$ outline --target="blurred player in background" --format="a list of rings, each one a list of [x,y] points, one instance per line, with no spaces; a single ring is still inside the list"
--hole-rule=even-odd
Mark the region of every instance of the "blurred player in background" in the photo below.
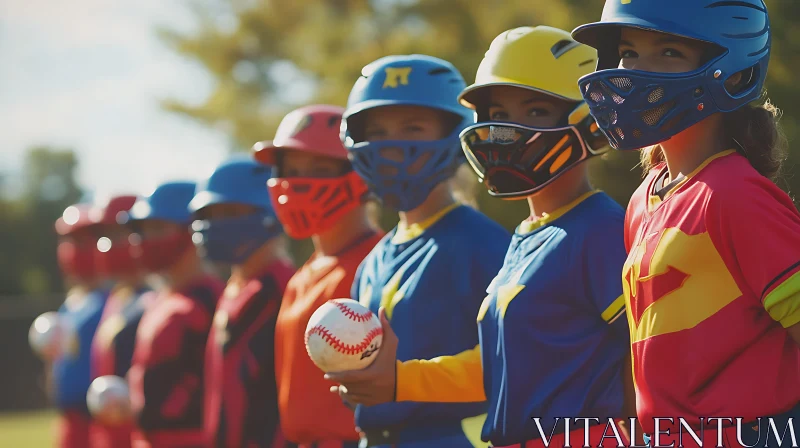
[[[353,411],[328,391],[333,383],[324,379],[307,354],[304,337],[308,320],[317,308],[329,300],[349,297],[354,277],[359,264],[384,234],[368,219],[367,202],[368,190],[362,179],[353,170],[339,136],[343,108],[325,105],[315,105],[294,110],[283,119],[273,140],[254,145],[255,158],[263,164],[276,167],[275,177],[269,181],[269,191],[275,211],[288,235],[296,239],[312,238],[315,251],[290,281],[282,301],[275,334],[275,359],[282,429],[289,448],[355,448],[358,443]]]
[[[458,103],[458,95],[465,86],[462,76],[452,64],[430,56],[412,55],[385,57],[367,65],[351,91],[343,119],[342,136],[355,170],[384,204],[399,211],[400,224],[382,239],[359,267],[350,296],[375,312],[381,307],[402,341],[397,356],[402,360],[457,354],[476,345],[478,340],[475,318],[488,285],[501,266],[509,238],[507,231],[479,212],[454,200],[449,180],[464,161],[458,138],[459,132],[474,121],[473,112]],[[369,446],[424,447],[470,447],[479,442],[479,431],[485,417],[486,401],[482,398],[470,403],[389,403],[371,407],[357,406],[356,423]]]
[[[109,293],[105,280],[98,272],[95,260],[96,243],[100,235],[93,207],[87,204],[79,204],[68,207],[56,222],[55,228],[59,238],[57,253],[58,262],[69,286],[66,300],[59,310],[59,318],[65,330],[64,349],[53,364],[51,381],[56,405],[59,410],[58,446],[62,448],[85,448],[89,446],[89,413],[86,402],[86,396],[91,380],[91,345]]]
[[[143,264],[146,270],[159,276],[163,283],[156,291],[158,295],[146,309],[137,331],[133,361],[128,377],[135,423],[132,439],[134,448],[206,447],[203,426],[203,374],[206,345],[215,307],[224,287],[224,282],[206,271],[202,259],[197,255],[191,239],[191,215],[187,206],[194,196],[196,185],[190,182],[169,182],[159,186],[148,196],[137,201],[129,214],[130,220],[141,240],[134,248],[140,250]]]
[[[778,429],[800,418],[800,240],[800,216],[791,198],[772,181],[785,159],[775,107],[765,101],[763,89],[771,53],[770,19],[764,1],[675,0],[668,2],[606,2],[601,21],[576,28],[574,38],[598,49],[597,71],[581,79],[581,90],[599,125],[617,150],[639,150],[646,177],[631,199],[626,216],[625,242],[629,255],[623,271],[623,286],[628,306],[638,413],[643,429],[653,436],[656,417],[663,417],[657,446],[697,446],[694,438],[674,436],[680,428],[676,417],[684,417],[698,430],[701,416],[736,416],[744,423],[724,422],[723,435],[707,427],[700,432],[702,446],[717,445],[717,440],[758,444],[768,432],[767,416]]]
[[[608,150],[608,141],[597,127],[577,87],[578,78],[590,72],[596,61],[596,51],[573,40],[568,32],[549,27],[521,27],[504,32],[493,41],[478,70],[475,83],[461,93],[461,102],[476,111],[479,123],[464,130],[462,140],[467,157],[494,197],[528,201],[531,216],[517,227],[500,272],[489,287],[478,317],[481,345],[455,356],[440,357],[433,361],[411,361],[396,364],[382,352],[375,364],[355,378],[374,383],[365,389],[346,381],[345,385],[352,394],[380,394],[382,399],[461,402],[489,399],[489,413],[481,438],[495,446],[531,447],[562,446],[566,440],[563,419],[554,427],[557,418],[587,416],[604,419],[634,417],[635,402],[630,385],[628,409],[624,409],[624,383],[630,384],[630,368],[624,368],[629,350],[629,339],[619,275],[625,258],[623,239],[624,210],[608,196],[590,187],[586,160]],[[602,437],[607,419],[590,428],[589,442],[596,447]],[[549,440],[552,428],[556,434],[552,440],[544,441],[531,417],[539,417]],[[584,426],[576,425],[569,439],[584,441]],[[618,445],[612,434],[606,443]]]
[[[207,345],[205,364],[205,412],[204,424],[209,446],[216,448],[240,447],[257,448],[271,447],[280,436],[276,385],[274,348],[275,322],[285,288],[295,269],[287,250],[287,240],[272,208],[266,188],[272,170],[247,157],[231,159],[219,165],[207,180],[198,186],[198,190],[189,207],[193,215],[194,242],[206,260],[231,266],[231,274],[215,313]]]
[[[114,375],[122,378],[126,376],[132,360],[136,331],[144,309],[141,298],[148,289],[144,283],[144,271],[138,258],[132,254],[130,240],[132,233],[130,227],[122,223],[127,219],[127,214],[137,199],[134,195],[121,195],[110,198],[105,204],[99,205],[97,209],[101,237],[97,242],[97,249],[95,254],[98,270],[104,275],[114,280],[114,286],[105,305],[101,320],[92,344],[92,379],[108,375]],[[130,448],[131,424],[105,421],[102,416],[94,416],[91,428],[91,448]]]

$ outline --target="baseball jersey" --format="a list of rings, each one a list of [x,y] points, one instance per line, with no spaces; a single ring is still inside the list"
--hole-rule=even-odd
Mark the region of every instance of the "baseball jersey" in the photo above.
[[[360,265],[353,286],[352,297],[376,313],[381,306],[400,340],[397,352],[398,360],[427,359],[442,355],[453,355],[475,346],[478,342],[475,318],[487,287],[502,265],[503,257],[510,238],[507,231],[484,215],[468,206],[453,204],[423,222],[409,227],[397,226],[382,239]],[[358,406],[356,410],[356,426],[367,432],[377,430],[389,440],[398,440],[397,446],[431,438],[434,446],[439,434],[460,433],[463,440],[462,420],[484,414],[486,410],[485,399],[469,403],[388,403],[370,407]],[[449,446],[471,446],[463,443]]]
[[[634,377],[637,395],[637,412],[646,433],[654,430],[653,417],[682,417],[697,425],[698,417],[719,416],[742,417],[746,421],[787,411],[800,401],[800,349],[785,329],[800,322],[800,215],[787,195],[766,178],[757,173],[744,157],[731,150],[712,156],[691,173],[662,187],[668,173],[664,163],[654,168],[631,199],[626,218],[626,241],[629,253],[622,275],[632,344]]]
[[[275,322],[284,290],[295,269],[289,262],[279,260],[266,267],[261,274],[250,280],[239,290],[230,284],[219,301],[207,343],[205,366],[205,413],[204,426],[211,447],[218,448],[236,447],[263,448],[272,446],[279,424],[275,378],[274,347]]]
[[[535,221],[525,221],[515,231],[502,268],[490,285],[477,317],[481,345],[455,356],[398,363],[397,400],[427,399],[446,401],[469,401],[487,397],[489,402],[488,415],[480,438],[497,446],[515,444],[539,438],[539,431],[531,418],[540,417],[543,426],[552,425],[555,418],[574,417],[622,418],[623,398],[622,368],[630,347],[619,274],[626,256],[623,241],[624,210],[606,194],[594,191]]]
[[[99,289],[88,291],[75,289],[69,293],[67,298],[58,311],[59,318],[64,319],[72,329],[65,353],[53,363],[53,382],[56,406],[62,410],[76,410],[88,416],[88,410],[86,402],[86,395],[91,382],[91,344],[102,315],[103,309],[109,293],[109,289]]]
[[[92,344],[92,379],[109,374],[125,378],[129,369],[132,359],[137,327],[144,311],[144,303],[149,295],[153,293],[142,287],[135,290],[126,286],[119,286],[112,291],[106,302],[101,319]],[[109,426],[95,420],[91,422],[90,435],[92,448],[123,448],[131,446],[131,435],[132,425],[124,424]]]
[[[205,350],[214,310],[224,287],[222,281],[215,277],[204,275],[177,291],[160,291],[158,296],[145,311],[137,331],[133,361],[128,375],[132,407],[137,425],[132,437],[135,446],[144,448],[151,447],[163,448],[205,446],[205,435],[203,431],[203,375]]]
[[[116,375],[124,378],[130,366],[133,354],[136,331],[139,322],[144,311],[143,297],[150,289],[141,287],[134,290],[128,287],[114,288],[107,299],[98,328],[92,343],[92,378],[107,375]]]
[[[294,443],[307,444],[326,441],[357,441],[358,437],[355,428],[353,411],[344,405],[339,397],[329,392],[329,388],[336,384],[323,378],[324,373],[312,362],[305,347],[305,332],[309,318],[323,304],[329,300],[349,297],[356,270],[363,259],[385,234],[381,232],[366,235],[338,254],[322,257],[315,253],[297,272],[291,279],[284,294],[277,320],[275,338],[275,365],[282,430],[286,439]]]

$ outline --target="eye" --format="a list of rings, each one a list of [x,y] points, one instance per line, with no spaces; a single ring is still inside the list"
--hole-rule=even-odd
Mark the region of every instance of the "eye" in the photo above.
[[[502,110],[496,110],[494,111],[490,111],[490,119],[495,120],[504,120],[508,119],[508,114],[506,111]]]
[[[634,58],[638,57],[638,53],[632,50],[628,49],[623,49],[621,50],[620,51],[620,58],[623,59]]]
[[[422,126],[418,125],[409,125],[404,129],[408,132],[415,133],[423,132],[424,130]]]
[[[675,49],[671,48],[668,48],[663,51],[663,55],[669,57],[683,58],[684,57],[683,53]]]
[[[542,108],[531,108],[526,114],[530,117],[541,117],[548,116],[550,115],[550,111],[546,109]]]

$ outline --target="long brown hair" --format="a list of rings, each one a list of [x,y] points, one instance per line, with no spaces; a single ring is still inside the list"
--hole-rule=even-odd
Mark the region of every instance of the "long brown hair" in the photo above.
[[[732,112],[724,114],[723,126],[726,137],[737,151],[748,159],[751,165],[762,175],[774,181],[779,176],[782,165],[786,157],[786,139],[778,122],[782,112],[766,98],[757,103],[752,103]],[[657,145],[641,150],[641,164],[645,175],[654,167],[665,160],[661,146]]]

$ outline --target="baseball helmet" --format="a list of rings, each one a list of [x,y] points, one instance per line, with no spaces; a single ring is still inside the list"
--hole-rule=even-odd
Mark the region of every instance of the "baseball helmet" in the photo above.
[[[572,33],[575,39],[598,49],[597,71],[580,79],[580,89],[599,125],[615,149],[638,149],[660,143],[717,112],[731,112],[759,98],[766,78],[771,49],[771,32],[769,16],[763,0],[720,1],[714,0],[626,1],[607,0],[600,21],[578,27]],[[687,73],[656,73],[637,70],[617,69],[620,61],[618,46],[623,26],[664,33],[698,41],[715,49],[701,67]],[[735,74],[742,74],[741,81],[735,84],[725,83]]]
[[[299,177],[289,177],[282,175],[276,155],[284,151],[295,151],[322,157],[326,157],[347,161],[347,151],[343,145],[339,134],[344,108],[330,105],[311,105],[294,110],[283,119],[272,141],[257,143],[253,149],[255,158],[262,163],[275,166],[276,177],[271,178],[267,184],[274,209],[287,234],[298,240],[327,231],[343,216],[363,203],[369,190],[363,180],[348,162],[348,170],[340,176],[327,178]]]
[[[524,198],[544,187],[574,166],[608,150],[608,142],[597,126],[577,86],[578,79],[591,72],[596,63],[596,51],[590,47],[575,42],[568,32],[547,26],[514,28],[495,37],[478,69],[475,83],[463,91],[460,96],[461,103],[477,111],[478,123],[464,130],[461,135],[462,147],[470,164],[487,187],[491,196],[509,199]],[[494,86],[509,86],[538,92],[569,104],[566,114],[555,128],[538,128],[515,123],[503,123],[490,120],[488,91]]]
[[[400,211],[409,211],[423,203],[435,186],[451,177],[463,160],[458,138],[459,132],[474,121],[474,112],[459,104],[458,96],[465,86],[463,78],[457,69],[447,61],[424,55],[398,55],[381,58],[364,67],[349,96],[347,107],[343,115],[341,136],[355,170],[366,182],[370,190],[389,205]],[[369,142],[364,139],[364,112],[385,106],[419,106],[438,110],[453,116],[457,123],[448,135],[438,141],[379,141]],[[402,162],[381,155],[385,148],[399,148],[403,152]],[[412,173],[410,167],[420,165],[420,160],[426,160],[421,168]]]

